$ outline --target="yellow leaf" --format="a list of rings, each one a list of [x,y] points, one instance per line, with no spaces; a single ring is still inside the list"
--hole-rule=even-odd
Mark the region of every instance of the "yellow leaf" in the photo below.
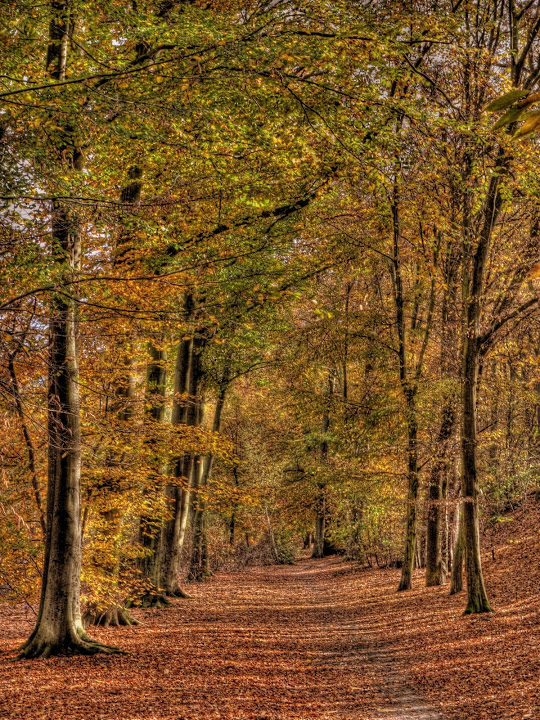
[[[515,139],[521,139],[535,131],[540,129],[540,110],[536,110],[538,111],[533,111],[528,114],[523,124],[515,133],[513,137]]]

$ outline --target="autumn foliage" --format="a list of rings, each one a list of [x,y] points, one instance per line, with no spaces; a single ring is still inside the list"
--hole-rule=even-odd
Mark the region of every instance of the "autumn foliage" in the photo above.
[[[506,0],[353,3],[294,0],[236,2],[24,1],[5,5],[0,26],[0,162],[0,593],[13,613],[30,612],[36,624],[19,650],[19,658],[120,654],[124,646],[112,631],[93,633],[94,626],[135,626],[141,617],[173,624],[192,593],[229,592],[227,583],[279,583],[282,577],[304,598],[303,571],[292,567],[300,556],[317,583],[338,581],[330,555],[341,557],[367,603],[365,618],[378,638],[376,608],[387,620],[396,655],[422,631],[413,618],[427,597],[438,610],[429,625],[447,639],[476,637],[480,621],[505,626],[491,617],[501,593],[497,551],[484,555],[513,511],[536,513],[540,446],[538,134],[540,130],[540,18],[537,3]],[[428,673],[411,664],[412,672],[436,703]],[[456,700],[446,708],[458,715],[473,707]],[[517,583],[522,570],[501,564]],[[224,571],[227,579],[193,587]],[[460,612],[491,619],[464,621]],[[343,624],[357,622],[344,611]]]

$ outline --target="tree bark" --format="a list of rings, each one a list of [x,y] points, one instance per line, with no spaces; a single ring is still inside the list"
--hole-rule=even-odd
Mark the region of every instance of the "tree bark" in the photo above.
[[[406,386],[405,391],[407,414],[407,432],[408,436],[407,443],[407,502],[405,543],[403,564],[398,591],[411,590],[412,577],[415,555],[417,535],[417,502],[419,482],[417,448],[417,434],[418,430],[416,416],[416,406],[414,389]]]
[[[175,461],[173,469],[175,477],[184,481],[184,488],[179,484],[168,486],[166,493],[171,512],[171,518],[165,523],[163,531],[163,551],[162,580],[167,596],[186,597],[178,582],[181,555],[186,535],[194,483],[197,484],[195,474],[198,470],[195,455],[189,454]],[[207,339],[202,331],[193,337],[183,340],[179,344],[175,376],[175,396],[173,404],[172,423],[198,427],[202,420],[202,406],[200,396],[203,373],[202,366],[202,353]],[[194,311],[193,300],[189,295],[186,299],[186,309],[188,316]]]
[[[444,477],[447,472],[448,452],[448,442],[453,432],[454,420],[454,407],[452,402],[443,409],[443,417],[437,439],[437,452],[432,468],[429,485],[426,549],[426,586],[435,586],[444,584],[446,580],[446,573],[442,555],[441,532],[441,516],[443,497],[443,489]]]
[[[477,444],[477,411],[476,400],[478,377],[478,345],[475,338],[466,337],[465,344],[462,398],[463,415],[462,426],[462,462],[463,530],[468,599],[465,614],[480,613],[492,611],[484,584],[481,561],[480,536],[478,509],[478,481],[476,448]]]
[[[147,584],[147,588],[140,602],[145,607],[161,607],[168,604],[164,591],[160,584],[160,561],[162,557],[162,524],[154,518],[144,515],[140,517],[139,528],[139,543],[144,552],[140,562],[140,570]],[[165,412],[165,402],[167,371],[167,355],[165,350],[154,342],[150,341],[148,345],[148,350],[150,357],[147,367],[146,388],[146,396],[147,416],[155,423],[163,423]],[[154,493],[156,497],[162,497],[162,484],[159,479],[160,468],[156,467],[155,486],[145,489],[146,494]]]
[[[205,518],[206,507],[204,499],[200,494],[194,500],[195,508],[193,519],[193,534],[192,553],[188,578],[192,581],[201,581],[211,574],[207,549]],[[227,369],[220,383],[214,414],[212,429],[212,433],[219,433],[226,395],[229,384],[229,377]],[[212,473],[214,456],[210,454],[204,458],[199,489],[200,493],[204,493]]]
[[[410,590],[414,566],[417,537],[417,500],[419,483],[417,437],[418,431],[416,404],[416,384],[410,380],[407,359],[407,341],[405,317],[404,311],[405,301],[403,287],[400,251],[400,235],[399,190],[395,181],[391,208],[393,224],[393,242],[391,266],[391,272],[394,300],[396,311],[396,322],[398,343],[399,377],[405,403],[407,435],[407,489],[406,512],[406,528],[402,570],[398,591]]]
[[[463,537],[464,533],[461,508],[459,504],[456,508],[458,529],[453,554],[451,576],[450,595],[463,591]]]
[[[325,551],[325,538],[327,518],[326,483],[319,482],[316,503],[315,535],[312,553],[312,558],[320,558],[324,557]],[[326,466],[328,459],[328,440],[327,435],[330,425],[330,405],[335,386],[335,380],[333,375],[330,371],[328,378],[327,396],[323,412],[322,425],[322,439],[320,449],[321,464]]]
[[[35,629],[19,651],[19,658],[43,658],[55,654],[88,654],[119,651],[91,640],[84,631],[80,609],[81,531],[80,497],[81,451],[78,350],[78,305],[70,283],[79,270],[81,258],[81,236],[78,218],[68,203],[53,199],[51,211],[52,260],[61,269],[60,292],[53,294],[50,304],[49,336],[48,433],[48,474],[46,536],[40,605]],[[61,81],[65,78],[69,35],[72,27],[70,0],[52,0],[46,67],[51,78]],[[65,126],[62,143],[54,149],[64,158],[71,151],[71,167],[81,169],[80,152],[74,145],[73,128]]]
[[[464,311],[462,341],[461,444],[463,537],[468,599],[465,614],[492,612],[484,584],[481,560],[478,500],[477,441],[477,396],[481,348],[480,331],[481,302],[484,290],[486,269],[494,223],[499,213],[502,201],[499,189],[499,175],[491,178],[486,199],[483,220],[470,270],[468,263],[464,263],[463,278],[463,303]],[[468,204],[465,202],[464,237],[464,258],[469,257],[471,233]],[[498,163],[504,169],[507,161],[501,153]]]

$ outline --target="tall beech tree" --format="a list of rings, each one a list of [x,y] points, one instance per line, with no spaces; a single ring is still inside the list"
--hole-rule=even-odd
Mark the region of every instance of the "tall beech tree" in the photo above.
[[[80,220],[73,205],[59,198],[51,201],[51,256],[58,271],[55,290],[50,299],[49,333],[48,442],[48,477],[45,549],[40,606],[35,629],[20,650],[19,657],[45,657],[59,652],[89,654],[116,650],[91,640],[83,629],[80,606],[81,538],[80,480],[81,476],[81,442],[78,355],[78,307],[72,284],[76,280],[81,261],[81,233]],[[55,1],[51,3],[50,35],[47,51],[46,65],[50,78],[59,83],[65,82],[70,37],[74,27],[74,8],[70,0]],[[76,143],[75,129],[70,120],[59,135],[61,143],[51,147],[51,155],[58,164],[58,172],[71,172],[82,170],[82,155]]]

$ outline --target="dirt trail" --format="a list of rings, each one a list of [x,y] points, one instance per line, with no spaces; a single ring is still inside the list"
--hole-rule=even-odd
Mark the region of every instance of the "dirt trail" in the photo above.
[[[404,682],[403,673],[380,645],[376,647],[363,620],[363,600],[352,592],[351,577],[343,573],[339,561],[301,561],[295,566],[256,568],[240,573],[221,574],[202,585],[189,588],[194,597],[161,611],[139,611],[145,624],[133,629],[99,630],[99,638],[129,649],[130,657],[58,658],[40,662],[0,663],[0,718],[40,718],[48,720],[285,720],[443,720]],[[16,636],[2,641],[2,650],[16,648]],[[22,640],[26,629],[19,625],[16,635]]]

